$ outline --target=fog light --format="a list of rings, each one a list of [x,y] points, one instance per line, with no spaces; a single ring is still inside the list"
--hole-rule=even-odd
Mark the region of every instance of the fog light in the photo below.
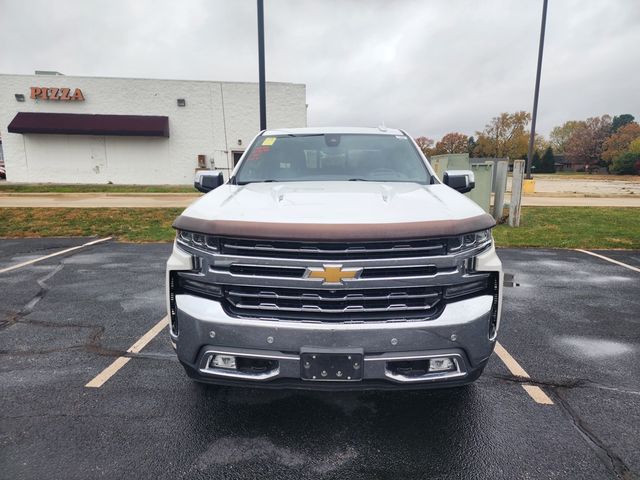
[[[439,358],[430,359],[429,364],[429,372],[443,372],[452,371],[456,370],[456,366],[454,362],[451,358],[447,357]]]
[[[229,355],[213,355],[211,362],[211,366],[219,368],[230,369],[236,369],[236,357]]]

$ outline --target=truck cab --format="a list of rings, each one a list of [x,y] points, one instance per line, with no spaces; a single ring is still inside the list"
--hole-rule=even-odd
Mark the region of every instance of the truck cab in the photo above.
[[[494,219],[463,194],[474,187],[472,171],[448,171],[439,179],[414,141],[403,130],[366,128],[305,128],[262,131],[251,143],[226,182],[218,171],[199,173],[194,186],[206,194],[191,205],[175,220],[176,238],[167,266],[167,306],[170,318],[169,337],[188,375],[199,382],[279,388],[326,389],[404,389],[463,385],[479,378],[493,350],[500,325],[502,294],[502,268],[491,237]]]

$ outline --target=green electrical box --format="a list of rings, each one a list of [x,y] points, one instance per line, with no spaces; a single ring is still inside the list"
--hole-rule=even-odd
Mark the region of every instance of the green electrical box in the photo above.
[[[430,158],[430,162],[439,178],[442,179],[443,175],[446,170],[470,170],[470,162],[468,154],[446,154],[444,155],[435,155]]]
[[[475,164],[471,165],[471,170],[473,171],[475,179],[475,186],[473,190],[465,194],[483,208],[485,212],[490,213],[490,205],[492,189],[493,165],[494,164],[489,163]]]
[[[431,165],[440,179],[442,179],[445,171],[450,170],[470,170],[474,173],[475,181],[475,187],[472,191],[464,194],[474,201],[487,212],[490,213],[490,206],[492,187],[493,163],[475,164],[471,164],[468,154],[446,154],[433,156],[429,159]]]

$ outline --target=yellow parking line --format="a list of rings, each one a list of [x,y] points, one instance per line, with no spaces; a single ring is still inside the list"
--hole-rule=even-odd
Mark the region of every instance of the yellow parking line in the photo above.
[[[553,405],[553,401],[548,397],[540,387],[528,384],[523,384],[522,386],[524,389],[530,396],[533,400],[540,404]]]
[[[90,246],[110,240],[113,237],[108,237],[101,239],[96,240],[77,246],[73,247],[63,250],[44,256],[40,257],[27,261],[2,269],[0,269],[0,273],[4,273],[15,270],[22,267],[27,266],[46,259],[61,255],[67,253]]]
[[[131,357],[119,357],[107,367],[89,382],[84,386],[90,388],[99,388],[114,375],[125,365],[130,361]],[[138,340],[127,350],[127,353],[138,353],[167,326],[169,321],[168,316],[165,316]]]
[[[144,335],[127,350],[128,353],[137,353],[141,351],[151,340],[167,326],[168,326],[169,320],[168,316],[165,316],[153,327]]]
[[[629,269],[636,272],[640,273],[640,268],[635,267],[619,261],[613,259],[600,254],[599,254],[585,250],[579,249],[575,249],[575,250],[589,255],[594,256],[609,262]]]
[[[524,369],[507,351],[499,342],[496,342],[495,351],[500,359],[514,376],[530,379],[530,376]],[[553,405],[553,401],[548,397],[540,387],[528,384],[523,384],[522,387],[527,393],[536,403],[548,405]]]
[[[130,361],[130,357],[119,357],[94,378],[89,382],[84,387],[93,388],[99,388],[125,365]]]
[[[499,342],[496,341],[495,352],[513,375],[526,378],[531,378],[528,374],[510,354],[506,350]]]

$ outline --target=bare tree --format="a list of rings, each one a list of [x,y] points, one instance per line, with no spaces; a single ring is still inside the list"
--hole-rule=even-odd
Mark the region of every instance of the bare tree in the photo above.
[[[433,150],[434,140],[424,136],[415,138],[415,142],[422,151],[424,155],[428,157],[434,154]]]

